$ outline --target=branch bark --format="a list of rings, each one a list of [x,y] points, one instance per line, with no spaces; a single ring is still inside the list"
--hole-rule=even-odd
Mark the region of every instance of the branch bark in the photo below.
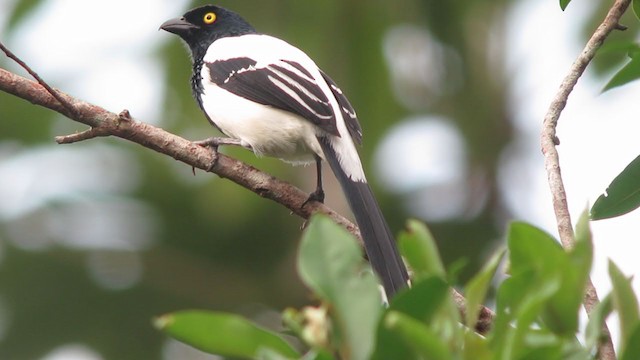
[[[545,161],[545,168],[547,172],[549,185],[552,193],[553,205],[556,217],[558,230],[561,242],[566,249],[572,249],[575,243],[575,239],[559,162],[559,157],[556,147],[559,143],[556,133],[557,124],[562,111],[566,105],[570,94],[587,67],[610,33],[616,29],[625,29],[618,23],[632,0],[616,0],[603,21],[595,31],[565,77],[544,118],[541,136],[541,146]],[[588,315],[599,302],[598,295],[593,284],[589,278],[583,304]],[[600,347],[600,359],[615,359],[615,353],[609,330],[606,323],[603,330],[608,340]]]

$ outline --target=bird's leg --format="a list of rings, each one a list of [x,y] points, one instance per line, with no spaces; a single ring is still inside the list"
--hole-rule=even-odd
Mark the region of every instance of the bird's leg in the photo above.
[[[318,155],[314,155],[316,163],[317,175],[317,183],[316,190],[310,194],[306,201],[300,206],[303,207],[311,201],[316,201],[322,203],[324,202],[325,195],[323,190],[322,181],[322,159]]]

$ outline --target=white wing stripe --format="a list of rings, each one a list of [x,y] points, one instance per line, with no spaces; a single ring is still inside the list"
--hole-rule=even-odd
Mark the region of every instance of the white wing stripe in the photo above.
[[[316,80],[308,76],[297,68],[288,63],[284,61],[280,61],[277,66],[280,66],[294,73],[299,77],[304,79],[310,82],[315,84]]]
[[[278,70],[273,67],[269,66],[268,69],[272,72],[279,76],[288,83],[301,91],[308,97],[312,100],[318,102],[327,104],[329,103],[323,101],[298,82],[282,72]],[[312,81],[314,85],[315,81]]]
[[[314,110],[305,102],[300,97],[297,93],[285,84],[279,80],[270,75],[267,78],[290,97],[316,116],[321,119],[331,119],[333,115],[324,115],[320,114]]]

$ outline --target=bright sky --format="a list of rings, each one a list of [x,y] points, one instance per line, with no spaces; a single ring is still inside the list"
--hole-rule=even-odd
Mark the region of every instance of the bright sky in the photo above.
[[[8,45],[49,81],[71,93],[115,111],[127,108],[140,119],[155,121],[160,118],[159,114],[164,76],[153,49],[165,41],[176,40],[156,29],[165,20],[183,12],[187,1],[127,0],[97,1],[51,0],[30,17],[8,41]],[[592,4],[588,1],[573,1],[564,13],[560,11],[557,0],[520,2],[511,15],[508,30],[508,69],[513,73],[515,94],[513,100],[521,142],[504,161],[507,198],[517,218],[542,227],[553,234],[557,234],[539,143],[540,125],[550,102],[569,67],[582,48],[578,41],[579,22]],[[561,118],[558,133],[562,143],[559,148],[564,179],[574,223],[587,204],[592,204],[616,175],[640,153],[637,101],[640,82],[600,95],[600,91],[606,80],[594,79],[587,74],[577,85]],[[607,273],[607,259],[613,259],[627,275],[640,274],[640,263],[637,259],[640,230],[640,210],[618,218],[592,223],[596,249],[593,279],[601,295],[611,290]],[[430,127],[418,122],[409,122],[409,130],[401,128],[392,129],[391,136],[401,135],[434,155],[433,159],[425,159],[423,154],[416,160],[407,149],[402,166],[416,166],[408,172],[415,175],[414,181],[390,186],[415,186],[415,182],[430,182],[435,178],[450,179],[451,173],[432,170],[443,168],[437,164],[460,161],[454,151],[454,159],[442,160],[453,153],[437,154],[438,150],[456,143],[450,132],[435,125]],[[17,190],[7,186],[0,186],[0,196],[7,196]],[[0,24],[5,21],[3,7],[8,6],[3,1],[0,5]],[[9,217],[12,213],[0,205],[0,217]],[[125,14],[147,14],[127,22]],[[0,171],[31,171],[27,168],[5,168]],[[424,143],[443,141],[447,146]],[[51,151],[67,151],[52,145]],[[518,183],[519,178],[529,179],[526,183]],[[634,283],[636,290],[640,287],[637,277]],[[85,356],[77,359],[93,359],[97,357]]]

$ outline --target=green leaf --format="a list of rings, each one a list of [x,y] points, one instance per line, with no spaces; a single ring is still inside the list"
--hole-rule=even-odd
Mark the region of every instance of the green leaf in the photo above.
[[[633,12],[638,20],[640,20],[640,2],[637,0],[633,0],[632,2],[632,6]]]
[[[578,331],[579,321],[579,314],[583,301],[583,297],[589,277],[593,258],[593,248],[588,215],[586,210],[581,214],[576,227],[576,239],[574,247],[562,254],[562,264],[556,271],[560,273],[562,286],[545,307],[543,315],[546,324],[556,333],[565,336],[572,336]]]
[[[572,0],[561,0],[559,1],[561,9],[563,11],[564,11],[570,2]]]
[[[596,350],[599,346],[601,342],[603,334],[602,332],[606,319],[611,313],[613,310],[613,304],[612,295],[609,294],[594,308],[589,317],[589,319],[585,333],[585,342],[587,349]]]
[[[532,325],[541,314],[545,306],[561,287],[561,280],[559,274],[552,274],[541,278],[534,269],[519,273],[504,281],[498,290],[498,312],[494,321],[494,329],[491,341],[491,347],[496,353],[496,359],[518,359],[529,349],[524,345],[528,335],[535,330]],[[513,323],[517,324],[514,330]]]
[[[636,325],[631,332],[625,348],[621,349],[621,353],[620,360],[637,360],[640,353],[640,323],[636,323]]]
[[[267,348],[260,348],[256,357],[259,360],[290,360],[291,358],[283,356],[283,355],[271,349]]]
[[[575,244],[574,248],[568,251],[569,259],[571,263],[570,267],[573,269],[576,276],[576,285],[580,287],[575,290],[581,294],[583,293],[589,278],[593,259],[593,245],[592,236],[589,224],[589,215],[587,210],[584,210],[577,222],[575,234]],[[582,296],[580,294],[578,302],[582,303]]]
[[[401,233],[398,241],[400,251],[411,267],[414,272],[415,279],[436,275],[445,278],[446,274],[445,269],[440,258],[438,249],[434,239],[427,227],[422,222],[415,220],[409,220],[407,223],[407,230]]]
[[[364,261],[362,252],[355,239],[345,230],[323,215],[316,215],[311,220],[301,242],[298,260],[298,269],[303,282],[308,286],[324,301],[330,304],[331,316],[340,336],[341,352],[351,359],[368,359],[373,351],[376,327],[382,312],[382,300],[377,280],[370,268]]]
[[[557,357],[566,350],[565,344],[573,344],[578,327],[578,317],[583,293],[592,258],[592,245],[586,214],[583,214],[578,224],[576,246],[570,251],[566,252],[553,237],[541,230],[528,224],[517,222],[511,224],[508,234],[508,243],[512,276],[500,285],[497,296],[497,313],[494,322],[494,329],[490,337],[491,348],[498,359],[533,359],[542,356]]]
[[[612,293],[613,299],[613,304],[619,315],[620,320],[621,340],[620,348],[625,349],[636,327],[640,321],[640,317],[637,298],[631,285],[631,282],[612,261],[609,261],[609,273],[612,283],[613,289]]]
[[[610,81],[606,84],[602,91],[605,92],[609,90],[626,84],[640,78],[640,56],[634,52],[629,62],[612,77]]]
[[[385,317],[384,324],[389,330],[394,332],[423,359],[443,360],[452,359],[452,356],[446,344],[441,341],[439,334],[433,331],[426,325],[405,314],[391,310]]]
[[[558,242],[549,234],[531,225],[521,222],[513,222],[510,226],[508,234],[508,244],[510,252],[511,275],[515,276],[521,272],[528,272],[533,269],[537,271],[540,276],[546,276],[551,273],[554,273],[557,268],[563,261],[564,251]]]
[[[300,355],[289,344],[276,334],[256,325],[242,317],[236,315],[223,313],[192,310],[187,310],[161,316],[155,319],[154,324],[157,328],[172,337],[185,343],[208,353],[234,357],[251,358],[257,358],[261,349],[268,349],[290,358],[296,358]]]
[[[324,350],[320,350],[314,349],[306,354],[300,359],[303,360],[335,360],[335,359],[332,355],[325,351]]]
[[[480,310],[480,306],[484,300],[492,278],[495,274],[496,270],[502,259],[506,251],[505,248],[495,253],[483,269],[469,281],[465,288],[466,306],[465,323],[468,327],[473,328],[477,322]]]
[[[559,280],[562,285],[545,306],[541,315],[547,327],[558,335],[571,336],[578,330],[579,313],[583,294],[591,265],[592,255],[592,245],[586,215],[582,215],[580,222],[579,234],[580,240],[572,251],[566,252],[555,239],[545,232],[530,225],[516,222],[511,225],[509,236],[509,247],[511,254],[511,265],[514,276],[521,272],[532,272],[537,275],[532,280],[532,286],[542,286],[542,283]]]
[[[468,329],[465,333],[465,340],[463,350],[463,360],[488,360],[495,359],[492,352],[489,347],[489,343],[486,337],[479,335],[474,330]]]
[[[389,308],[385,313],[394,312],[402,313],[418,321],[426,323],[431,323],[435,314],[441,309],[444,302],[450,294],[450,289],[443,279],[437,276],[434,276],[417,281],[408,291],[400,292],[393,298]],[[407,359],[412,358],[413,350],[396,333],[389,330],[384,323],[384,315],[378,326],[376,349],[372,358],[382,360],[397,358],[400,359]],[[457,324],[457,319],[451,320]]]
[[[638,156],[617,176],[614,179],[603,194],[598,197],[591,209],[591,220],[597,220],[604,219],[622,215],[640,207],[640,156]]]

